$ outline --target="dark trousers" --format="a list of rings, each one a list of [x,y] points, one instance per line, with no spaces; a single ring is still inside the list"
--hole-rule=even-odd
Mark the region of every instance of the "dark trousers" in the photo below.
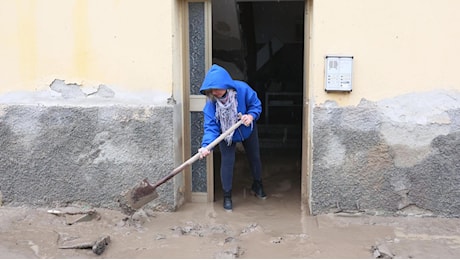
[[[224,193],[232,191],[232,187],[235,159],[236,143],[232,143],[229,147],[225,141],[221,141],[219,145],[221,153],[221,180]],[[249,138],[242,142],[244,148],[250,165],[253,180],[261,180],[261,164],[259,144],[257,125],[254,123],[253,127],[253,131]],[[240,133],[235,132],[236,135]]]

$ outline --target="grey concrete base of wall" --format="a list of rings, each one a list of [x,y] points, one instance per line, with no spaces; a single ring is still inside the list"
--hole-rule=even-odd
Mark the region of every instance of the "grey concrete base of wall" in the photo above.
[[[314,214],[336,211],[366,211],[384,214],[416,214],[439,216],[460,217],[460,92],[435,91],[426,93],[414,93],[377,102],[363,101],[356,107],[340,107],[330,101],[313,109],[313,163],[311,175],[311,207]]]
[[[146,177],[153,182],[168,174],[174,167],[174,151],[173,106],[119,105],[92,106],[28,105],[2,104],[0,108],[0,190],[3,204],[42,206],[58,206],[77,203],[82,203],[100,207],[118,208],[117,200],[122,192],[133,187]],[[166,211],[175,210],[177,206],[173,179],[156,189],[161,196],[146,207]]]

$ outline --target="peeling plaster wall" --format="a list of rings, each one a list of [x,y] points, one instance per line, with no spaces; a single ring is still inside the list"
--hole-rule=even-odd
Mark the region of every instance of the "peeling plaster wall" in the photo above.
[[[329,101],[317,106],[313,110],[313,161],[311,185],[311,205],[313,214],[346,210],[354,211],[359,210],[378,212],[386,214],[418,214],[460,217],[460,131],[460,92],[432,91],[421,93],[413,93],[375,102],[362,100],[358,106],[339,107],[335,102]]]
[[[81,203],[102,207],[117,208],[119,195],[147,177],[152,183],[170,173],[174,166],[174,114],[175,106],[167,103],[167,99],[163,95],[153,94],[157,98],[163,97],[161,102],[146,96],[128,100],[117,96],[117,92],[106,86],[101,87],[91,95],[83,94],[78,86],[64,83],[58,80],[53,82],[49,91],[0,97],[0,187],[0,191],[3,196],[3,203],[14,205],[53,206]],[[174,178],[156,189],[161,196],[145,207],[166,211],[175,210],[178,206],[176,201],[184,200],[176,189]]]

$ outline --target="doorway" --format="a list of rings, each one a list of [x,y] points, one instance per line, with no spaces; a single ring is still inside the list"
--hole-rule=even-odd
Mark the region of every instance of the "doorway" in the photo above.
[[[257,92],[262,104],[262,113],[260,118],[257,122],[261,149],[262,168],[262,176],[266,192],[269,198],[301,202],[302,124],[304,68],[304,1],[289,1],[278,0],[274,1],[218,0],[212,0],[212,63],[218,64],[227,69],[234,79],[246,81]],[[249,165],[242,146],[237,146],[237,150],[233,184],[234,203],[236,208],[238,201],[243,202],[252,199],[249,195],[252,180]],[[220,153],[217,146],[214,153],[214,201],[222,201],[222,189],[220,181]]]

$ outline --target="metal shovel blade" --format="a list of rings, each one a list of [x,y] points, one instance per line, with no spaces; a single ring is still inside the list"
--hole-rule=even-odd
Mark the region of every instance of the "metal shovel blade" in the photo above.
[[[136,211],[159,196],[155,190],[155,189],[169,180],[179,173],[187,167],[192,165],[196,161],[200,159],[201,155],[198,151],[194,156],[190,158],[172,171],[167,175],[158,181],[153,185],[150,184],[146,178],[139,184],[135,186],[131,189],[123,193],[118,201],[122,210],[127,214],[132,215]],[[206,147],[209,151],[213,148],[219,143],[227,136],[234,131],[243,123],[241,119],[233,125],[212,142]]]
[[[156,188],[149,183],[147,179],[144,179],[143,181],[136,185],[132,188],[121,195],[120,199],[118,201],[121,208],[126,214],[131,215],[137,210],[146,204],[152,201],[158,197],[158,193],[156,192]]]

